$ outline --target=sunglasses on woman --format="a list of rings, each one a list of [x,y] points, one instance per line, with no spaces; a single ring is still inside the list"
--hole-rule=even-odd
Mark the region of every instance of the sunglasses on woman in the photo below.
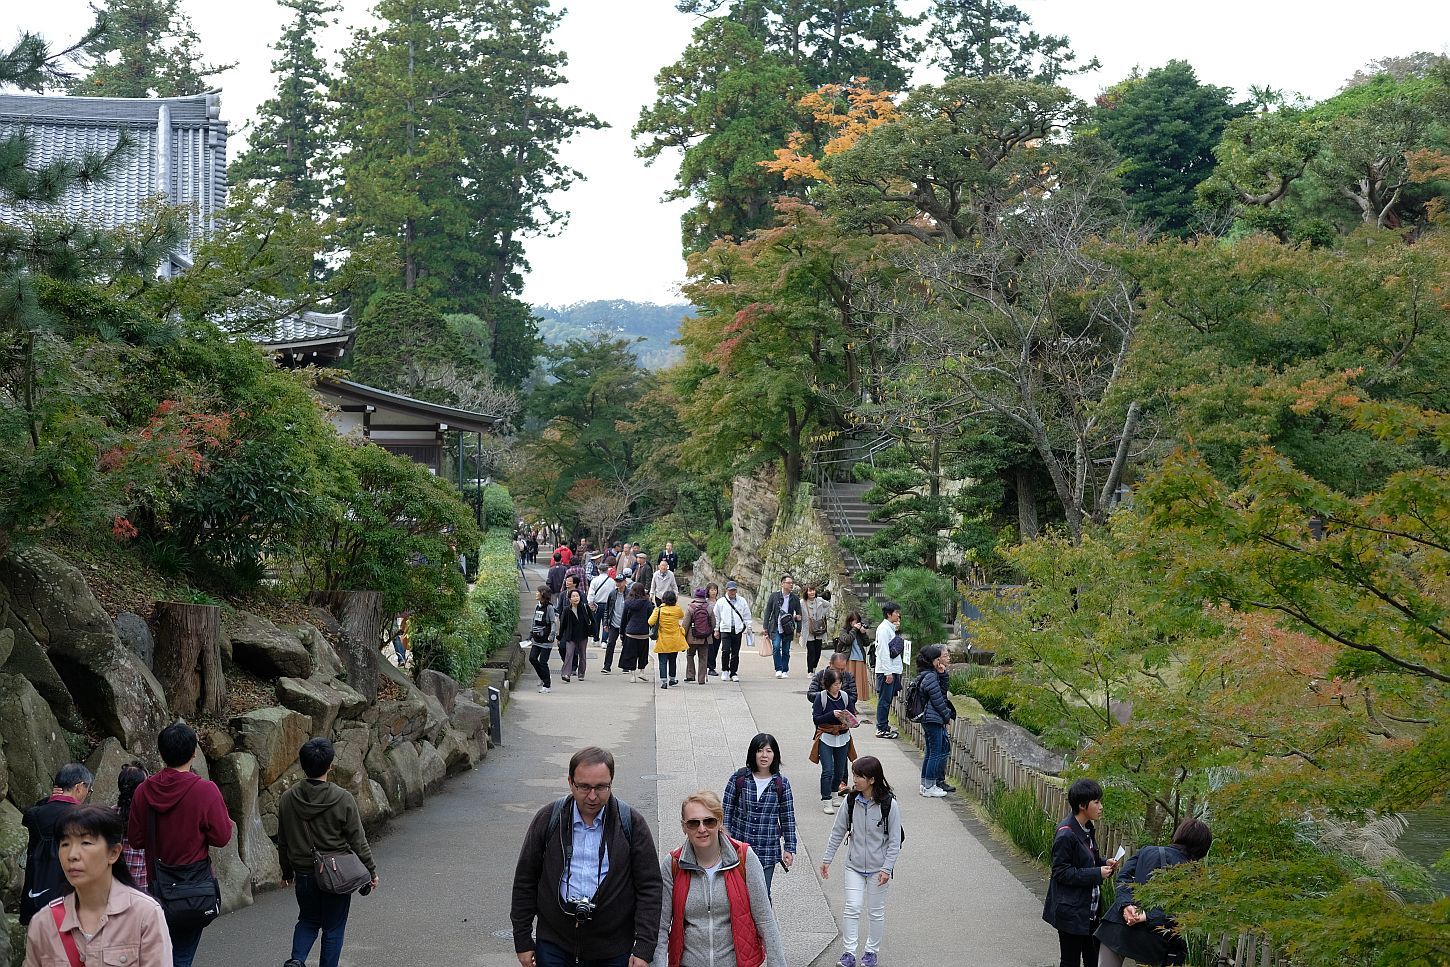
[[[709,830],[717,829],[720,821],[714,816],[703,818],[695,818],[684,820],[684,824],[687,828],[694,829],[698,829],[703,828]]]

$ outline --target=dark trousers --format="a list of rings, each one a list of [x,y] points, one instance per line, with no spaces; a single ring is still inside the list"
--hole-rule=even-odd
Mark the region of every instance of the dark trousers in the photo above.
[[[322,937],[319,967],[338,967],[350,906],[351,894],[332,894],[317,890],[314,874],[296,873],[295,893],[299,911],[293,937],[291,958],[305,963],[320,931]]]
[[[539,940],[535,952],[536,967],[627,967],[630,956],[629,952],[606,958],[588,959],[580,959],[562,948],[545,941]]]
[[[582,678],[586,670],[587,658],[587,639],[567,642],[563,670],[561,674],[566,678],[575,675]]]
[[[716,674],[718,669],[717,661],[721,646],[721,639],[717,636],[712,639],[709,646],[708,667],[709,674]]]
[[[530,649],[529,660],[539,677],[542,685],[546,687],[551,687],[551,679],[549,662],[551,650],[548,645],[535,645]]]
[[[668,680],[677,679],[677,653],[669,653],[657,654],[660,680],[662,684]]]
[[[1058,931],[1060,951],[1060,967],[1097,967],[1099,942],[1092,934],[1084,935],[1070,934]]]
[[[837,747],[827,746],[823,741],[818,747],[821,769],[821,798],[823,802],[829,800],[842,784],[849,784],[849,767],[848,756],[849,744]]]
[[[620,666],[623,671],[629,671],[644,670],[648,646],[648,638],[622,635]]]
[[[777,864],[773,863],[763,869],[764,876],[767,886],[767,896],[769,897],[772,885],[773,879]]]
[[[607,608],[607,603],[599,603],[594,606],[594,616],[592,634],[596,640],[602,640],[607,624],[605,620]]]
[[[173,947],[173,967],[191,967],[202,935],[202,929],[176,930],[168,928],[170,933]]]
[[[614,660],[616,646],[620,640],[621,634],[621,629],[616,627],[607,627],[606,650],[603,667],[605,671],[611,670]],[[623,659],[621,655],[621,668],[623,668]]]
[[[876,725],[878,731],[886,731],[890,730],[889,713],[891,704],[900,687],[901,679],[901,674],[897,673],[892,675],[892,682],[888,684],[885,680],[885,675],[878,673],[876,677],[877,703]]]
[[[806,640],[807,664],[808,672],[813,673],[817,670],[822,650],[823,641],[819,639]]]
[[[935,785],[944,780],[949,753],[949,742],[944,725],[926,722],[923,727],[925,735],[925,755],[923,761],[921,776],[921,783],[923,787]]]
[[[733,675],[738,674],[739,658],[743,634],[739,632],[721,632],[721,648],[723,652],[723,672]]]

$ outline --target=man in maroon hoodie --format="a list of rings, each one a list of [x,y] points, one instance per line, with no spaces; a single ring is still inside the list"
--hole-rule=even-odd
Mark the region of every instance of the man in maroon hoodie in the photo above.
[[[191,765],[197,751],[197,735],[186,723],[178,722],[162,730],[158,739],[158,750],[166,768],[148,778],[137,788],[132,802],[127,829],[132,847],[144,850],[153,868],[151,882],[155,884],[154,864],[158,862],[175,867],[209,859],[208,848],[224,846],[232,839],[233,825],[218,787],[192,772]],[[170,927],[174,967],[191,967],[201,936],[201,928],[179,929]],[[155,816],[155,843],[151,842],[151,816]]]

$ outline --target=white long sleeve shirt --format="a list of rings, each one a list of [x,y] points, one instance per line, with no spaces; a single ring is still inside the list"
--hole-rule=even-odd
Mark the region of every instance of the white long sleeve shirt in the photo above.
[[[749,602],[745,597],[738,595],[733,600],[724,595],[715,602],[715,613],[718,629],[721,634],[732,633],[742,633],[750,627],[752,617]]]
[[[896,658],[891,658],[889,645],[891,641],[899,632],[889,619],[883,619],[876,630],[875,643],[876,658],[874,671],[879,674],[887,674],[898,675],[902,674],[905,660],[905,648],[902,655]]]

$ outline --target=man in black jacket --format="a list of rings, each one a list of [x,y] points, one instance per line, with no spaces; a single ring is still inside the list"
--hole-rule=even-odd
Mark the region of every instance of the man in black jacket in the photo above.
[[[1051,873],[1042,918],[1058,930],[1060,945],[1060,967],[1096,967],[1098,960],[1098,944],[1093,935],[1100,919],[1101,884],[1114,873],[1116,861],[1104,862],[1095,843],[1095,821],[1101,817],[1103,788],[1092,779],[1078,779],[1068,789],[1068,803],[1074,814],[1059,822],[1051,850]]]
[[[657,946],[663,894],[661,874],[652,836],[643,814],[611,796],[615,759],[606,749],[591,747],[579,751],[570,760],[568,779],[571,795],[539,809],[529,827],[516,865],[511,908],[515,947],[521,967],[649,967]]]
[[[776,678],[788,678],[790,651],[791,643],[802,622],[802,607],[799,595],[794,592],[793,578],[789,573],[781,577],[780,589],[771,593],[764,608],[763,623],[765,632],[771,637]]]
[[[26,810],[21,823],[28,830],[27,860],[19,908],[19,919],[22,924],[28,924],[36,912],[69,890],[58,856],[58,836],[54,833],[59,820],[87,799],[94,778],[85,765],[70,763],[61,767],[54,778],[51,794]]]

